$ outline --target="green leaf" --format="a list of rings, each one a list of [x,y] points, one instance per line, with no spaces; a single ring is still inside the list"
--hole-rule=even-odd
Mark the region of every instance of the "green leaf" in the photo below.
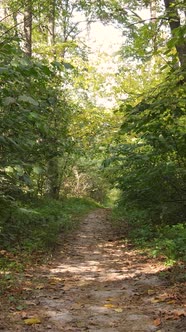
[[[19,95],[18,101],[21,101],[26,102],[35,106],[38,106],[39,104],[36,100],[29,96],[25,95],[21,95],[20,97]]]
[[[14,171],[13,167],[12,166],[8,166],[5,168],[5,172],[8,173],[13,173]]]
[[[4,67],[0,67],[0,74],[2,74],[8,72],[8,68]]]
[[[6,144],[6,140],[5,137],[1,136],[0,137],[0,141],[2,144]]]
[[[4,106],[8,106],[12,104],[16,103],[16,99],[12,97],[5,97],[3,100],[3,102]]]
[[[72,69],[70,70],[74,69],[74,66],[73,66],[69,63],[64,62],[63,64],[66,69]]]
[[[42,169],[40,166],[34,166],[33,168],[33,172],[38,175],[42,173],[43,170]]]

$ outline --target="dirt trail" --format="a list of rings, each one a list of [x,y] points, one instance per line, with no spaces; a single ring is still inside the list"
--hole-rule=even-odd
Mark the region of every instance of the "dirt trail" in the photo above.
[[[108,210],[100,209],[91,213],[84,219],[77,233],[69,236],[55,257],[49,264],[42,266],[36,271],[27,276],[27,283],[24,289],[24,299],[22,304],[25,305],[25,310],[10,312],[9,318],[15,325],[1,330],[6,332],[13,331],[50,331],[55,332],[62,331],[119,332],[153,332],[157,331],[162,332],[175,331],[182,332],[186,331],[186,319],[184,311],[183,296],[178,297],[176,287],[174,294],[170,285],[166,285],[158,276],[159,272],[165,268],[161,262],[153,261],[142,255],[114,236],[110,224],[106,221]],[[25,325],[26,320],[32,317],[38,318],[40,324]],[[34,284],[35,289],[29,289]]]

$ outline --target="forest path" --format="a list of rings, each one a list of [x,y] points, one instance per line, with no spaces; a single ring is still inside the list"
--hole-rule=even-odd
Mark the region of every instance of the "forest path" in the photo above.
[[[1,329],[5,331],[42,331],[50,331],[55,332],[64,331],[117,332],[165,332],[172,331],[186,332],[186,320],[183,301],[177,294],[177,288],[166,284],[157,275],[165,268],[162,262],[148,258],[135,250],[129,245],[115,235],[107,218],[109,210],[105,209],[98,209],[87,216],[82,222],[79,230],[68,236],[53,259],[47,264],[39,267],[37,271],[32,271],[26,276],[27,282],[24,288],[24,299],[21,304],[25,306],[25,310],[18,310],[8,314],[13,324],[12,327]]]

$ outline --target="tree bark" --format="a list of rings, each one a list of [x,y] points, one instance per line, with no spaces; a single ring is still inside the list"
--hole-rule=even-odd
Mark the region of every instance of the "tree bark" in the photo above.
[[[59,175],[59,170],[58,159],[56,156],[48,161],[47,170],[47,195],[52,198],[55,199],[59,199],[60,186]]]
[[[156,23],[157,13],[157,1],[155,0],[151,0],[150,3],[150,11],[151,21],[152,23]]]
[[[32,0],[27,0],[26,3],[24,14],[24,30],[25,44],[24,46],[25,50],[25,54],[29,57],[33,56],[32,55]]]
[[[55,23],[56,19],[56,0],[53,0],[50,7],[49,20],[48,37],[48,43],[50,46],[55,45],[55,29],[56,21]]]
[[[175,0],[164,0],[165,7],[170,28],[172,36],[174,37],[175,35],[175,29],[177,29],[181,27],[181,23],[179,14],[177,9]],[[184,72],[185,72],[186,68],[186,42],[183,37],[182,42],[181,40],[177,42],[176,43],[175,45],[177,52],[180,64]],[[186,73],[184,79],[186,80]]]

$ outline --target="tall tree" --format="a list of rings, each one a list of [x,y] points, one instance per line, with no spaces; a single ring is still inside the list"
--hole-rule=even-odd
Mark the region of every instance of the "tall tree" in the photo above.
[[[172,36],[173,37],[175,41],[175,45],[180,63],[183,69],[184,74],[184,78],[186,81],[186,41],[185,34],[186,30],[185,26],[181,26],[181,18],[179,12],[179,5],[178,1],[174,0],[164,0],[165,7],[166,9],[166,13],[168,20]]]
[[[32,11],[33,9],[32,4],[32,0],[27,0],[26,2],[25,0],[24,15],[24,37],[25,41],[24,45],[25,53],[28,57],[31,57],[32,53]]]

